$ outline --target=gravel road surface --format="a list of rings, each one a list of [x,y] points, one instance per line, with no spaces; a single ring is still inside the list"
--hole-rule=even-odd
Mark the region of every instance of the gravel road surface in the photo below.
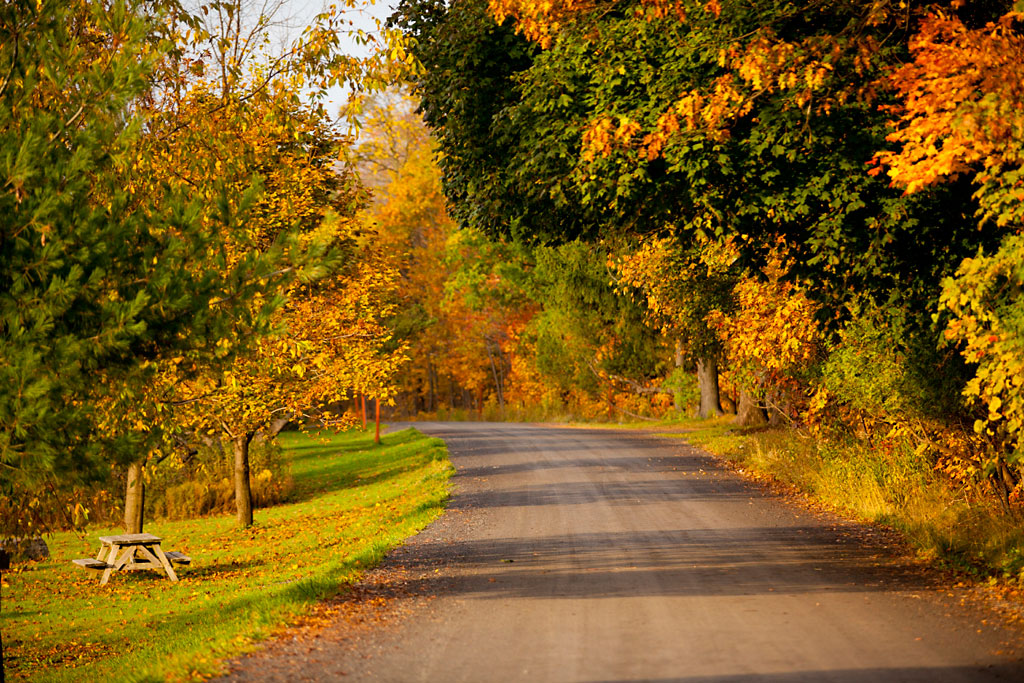
[[[879,681],[1024,681],[1021,629],[976,604],[970,591],[950,587],[947,578],[917,566],[883,534],[809,509],[746,480],[682,441],[635,432],[519,424],[417,423],[417,429],[445,439],[457,471],[449,513],[389,557],[355,591],[326,605],[311,623],[253,655],[231,662],[231,681],[643,681],[808,683],[812,682],[863,683]]]

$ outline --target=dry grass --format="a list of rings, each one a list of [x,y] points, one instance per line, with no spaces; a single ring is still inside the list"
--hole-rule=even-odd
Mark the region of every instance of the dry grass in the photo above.
[[[879,449],[853,439],[840,443],[819,441],[782,427],[752,431],[732,430],[728,418],[708,421],[687,420],[675,426],[687,430],[686,439],[755,473],[791,485],[847,516],[896,529],[924,556],[983,577],[1024,583],[1024,528],[1020,514],[1004,510],[993,499],[981,499],[953,486],[907,446]]]

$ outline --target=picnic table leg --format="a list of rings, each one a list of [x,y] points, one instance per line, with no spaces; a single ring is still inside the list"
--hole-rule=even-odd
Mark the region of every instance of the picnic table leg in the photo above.
[[[118,551],[120,547],[117,543],[112,543],[106,557],[107,566],[101,578],[100,585],[106,585],[110,578],[112,572],[115,568],[115,562],[117,558]],[[99,555],[97,559],[101,559]]]
[[[152,549],[159,559],[169,579],[173,582],[177,582],[178,580],[171,563],[166,556],[160,545],[156,544]]]

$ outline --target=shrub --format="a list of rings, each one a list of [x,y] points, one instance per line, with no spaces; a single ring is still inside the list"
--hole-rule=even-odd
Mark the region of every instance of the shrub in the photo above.
[[[184,461],[168,459],[153,467],[147,468],[146,515],[150,518],[182,519],[234,510],[233,463],[231,455],[217,443],[202,446]],[[280,447],[274,442],[261,439],[253,442],[250,447],[250,465],[253,502],[255,507],[265,507],[285,501],[293,485],[288,469],[287,461]]]

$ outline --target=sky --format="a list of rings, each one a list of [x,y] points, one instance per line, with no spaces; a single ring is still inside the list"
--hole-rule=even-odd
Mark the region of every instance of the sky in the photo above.
[[[346,11],[347,17],[353,21],[353,29],[362,29],[370,33],[375,30],[374,18],[384,21],[392,12],[398,0],[377,0],[372,4],[366,4],[360,9],[351,9]],[[294,23],[304,25],[309,23],[318,13],[331,4],[335,4],[341,8],[344,3],[340,0],[333,3],[322,0],[284,0],[284,12],[292,17]],[[365,56],[367,52],[366,47],[357,45],[354,41],[349,41],[349,50],[353,55]]]
[[[351,21],[353,34],[360,29],[368,33],[376,32],[375,18],[382,22],[390,16],[399,0],[366,0],[361,8],[347,9],[345,13],[346,18]],[[309,24],[318,13],[331,4],[335,4],[340,8],[344,6],[344,0],[327,1],[323,0],[283,0],[283,13],[290,17],[291,30],[296,38],[303,27]],[[342,36],[343,51],[354,56],[364,57],[369,55],[371,47],[358,44],[355,40]],[[336,87],[328,96],[330,111],[335,114],[347,98],[347,91],[341,87]]]
[[[241,0],[244,17],[249,16],[252,20],[261,15],[272,15],[272,25],[270,30],[271,52],[283,48],[301,36],[303,30],[313,21],[316,16],[332,4],[341,9],[344,17],[350,24],[351,34],[360,30],[373,35],[377,30],[377,20],[382,22],[390,16],[400,0],[350,0],[359,5],[352,8],[345,8],[345,0]],[[359,57],[368,57],[372,50],[372,45],[360,44],[350,36],[340,35],[341,48],[344,53]],[[349,91],[343,87],[337,87],[328,93],[328,109],[334,116],[347,99]],[[184,7],[196,13],[204,0],[183,0]]]

